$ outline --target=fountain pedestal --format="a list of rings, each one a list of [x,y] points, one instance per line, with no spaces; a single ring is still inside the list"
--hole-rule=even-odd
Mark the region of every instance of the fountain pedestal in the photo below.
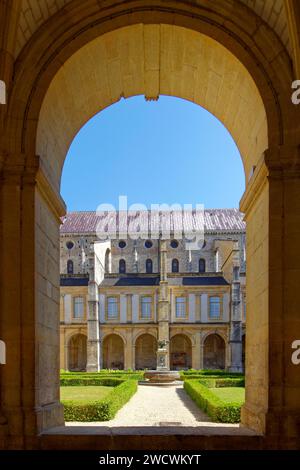
[[[157,370],[149,370],[144,373],[145,379],[152,384],[170,384],[176,381],[180,380],[180,376],[179,372],[175,371],[170,371],[167,366],[168,351],[166,345],[166,343],[158,348],[157,353]]]

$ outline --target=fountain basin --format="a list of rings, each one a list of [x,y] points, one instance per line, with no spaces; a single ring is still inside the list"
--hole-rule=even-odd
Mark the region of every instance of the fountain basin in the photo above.
[[[158,370],[149,370],[144,373],[144,377],[148,382],[153,383],[171,383],[180,380],[180,375],[178,371]]]

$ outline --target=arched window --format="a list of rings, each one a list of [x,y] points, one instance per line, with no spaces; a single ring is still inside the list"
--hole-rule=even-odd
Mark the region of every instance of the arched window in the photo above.
[[[146,262],[146,273],[152,273],[153,271],[153,264],[151,259],[147,259]]]
[[[201,259],[203,258],[199,259],[199,273],[204,273],[206,270],[206,266],[205,259]]]
[[[106,251],[105,258],[105,272],[107,273],[111,273],[111,252],[108,248]]]
[[[126,261],[124,259],[120,259],[119,262],[119,273],[126,273]]]
[[[174,273],[179,272],[179,261],[177,259],[173,259],[172,262],[172,272]]]
[[[67,273],[69,274],[73,274],[74,272],[74,265],[72,260],[68,260],[67,263]]]

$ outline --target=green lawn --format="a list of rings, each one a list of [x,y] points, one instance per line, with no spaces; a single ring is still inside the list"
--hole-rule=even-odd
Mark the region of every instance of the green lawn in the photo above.
[[[241,387],[221,387],[217,388],[210,388],[209,390],[213,392],[215,395],[223,401],[227,403],[231,403],[232,402],[237,403],[242,405],[245,401],[245,388]]]
[[[60,389],[61,397],[61,401],[69,400],[78,401],[91,401],[100,400],[104,398],[108,394],[112,391],[113,387],[107,386],[62,386]]]

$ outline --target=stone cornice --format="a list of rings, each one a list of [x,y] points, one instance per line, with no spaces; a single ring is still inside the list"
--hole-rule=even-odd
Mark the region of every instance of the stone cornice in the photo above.
[[[245,213],[245,221],[252,206],[261,193],[265,185],[269,181],[277,179],[281,180],[296,179],[300,179],[300,146],[280,146],[266,150],[260,159],[249,182],[245,192],[240,201],[240,211]]]
[[[24,154],[20,154],[7,157],[0,156],[0,162],[1,178],[4,183],[9,185],[13,185],[17,184],[21,187],[32,186],[36,188],[55,216],[61,225],[61,218],[66,212],[66,207],[64,202],[60,196],[52,187],[40,166],[39,157],[36,156],[27,160]]]
[[[269,174],[269,178],[283,178],[285,179],[292,178],[292,179],[300,177],[300,145],[296,146],[286,146],[279,146],[275,148],[267,149],[264,154],[264,160],[268,168]]]
[[[40,168],[39,168],[36,175],[36,182],[37,188],[39,192],[55,216],[60,225],[61,223],[61,218],[66,212],[66,206],[62,198],[53,189],[46,177]]]
[[[247,220],[247,216],[251,209],[254,203],[261,193],[264,187],[267,182],[268,170],[263,157],[262,157],[255,169],[253,174],[243,195],[240,201],[240,211],[245,214],[245,220]]]

